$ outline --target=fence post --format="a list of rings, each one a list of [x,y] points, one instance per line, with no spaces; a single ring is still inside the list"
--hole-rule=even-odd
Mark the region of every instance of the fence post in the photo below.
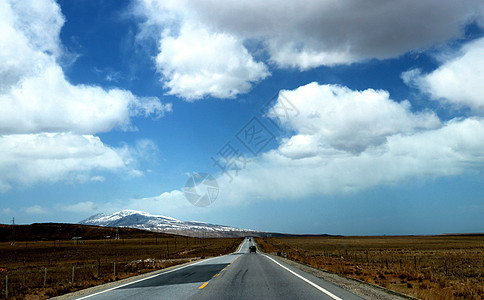
[[[116,276],[116,262],[114,262],[114,276]]]
[[[8,298],[8,275],[6,275],[6,289],[5,294],[6,292],[6,298]]]
[[[72,270],[72,284],[74,284],[75,276],[75,265],[73,265]]]
[[[169,259],[169,248],[168,239],[166,242],[166,250],[167,256]]]
[[[45,289],[46,283],[46,278],[47,272],[47,268],[45,268],[44,271],[44,280],[43,285]]]

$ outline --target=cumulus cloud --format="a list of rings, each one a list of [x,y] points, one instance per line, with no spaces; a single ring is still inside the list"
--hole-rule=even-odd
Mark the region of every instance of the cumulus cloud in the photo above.
[[[164,105],[156,98],[142,98],[134,96],[131,92],[119,89],[104,89],[98,86],[82,85],[74,85],[68,82],[58,61],[64,52],[59,36],[64,20],[57,2],[51,0],[27,1],[13,1],[1,0],[0,5],[0,59],[2,63],[0,67],[0,134],[52,132],[73,132],[87,134],[109,131],[116,126],[126,130],[131,127],[130,118],[151,116],[158,117],[171,110],[171,104]]]
[[[263,63],[256,62],[241,42],[232,36],[224,33],[210,33],[206,29],[185,22],[176,38],[172,36],[166,31],[160,41],[160,52],[156,58],[156,64],[159,72],[163,74],[164,86],[169,89],[169,93],[190,100],[199,99],[205,96],[210,96],[218,98],[232,98],[241,93],[245,93],[250,90],[252,82],[260,81],[269,75],[267,68]]]
[[[171,105],[163,105],[157,98],[137,98],[129,91],[117,89],[104,90],[103,88],[95,86],[73,85],[66,81],[62,69],[57,65],[52,63],[43,67],[42,71],[35,76],[25,78],[15,85],[11,87],[9,91],[0,95],[0,133],[21,133],[60,132],[69,131],[84,134],[91,134],[109,131],[115,127],[126,129],[130,128],[131,117],[152,115],[161,116],[166,111],[171,111]]]
[[[27,184],[38,182],[52,182],[72,178],[89,178],[89,173],[96,170],[127,170],[132,165],[125,150],[112,148],[103,144],[94,134],[118,128],[125,130],[135,129],[131,119],[139,117],[160,117],[166,112],[171,111],[171,104],[162,104],[158,98],[143,98],[133,95],[130,91],[114,88],[107,89],[93,85],[74,85],[67,80],[59,62],[66,54],[63,46],[60,41],[60,31],[65,21],[58,4],[52,0],[36,0],[20,1],[0,0],[0,83],[0,171],[0,192],[8,189],[16,182]]]
[[[416,69],[405,72],[402,77],[407,84],[414,85],[424,92],[429,94],[434,99],[443,100],[448,103],[461,107],[469,107],[474,110],[484,110],[484,55],[484,37],[467,44],[456,54],[431,73],[422,75],[420,70]]]
[[[0,62],[0,93],[9,89],[11,85],[16,83],[26,76],[35,74],[42,69],[42,66],[61,56],[62,50],[59,40],[60,29],[64,23],[64,19],[57,4],[53,1],[37,1],[33,0],[21,1],[11,1],[1,0],[0,5]]]
[[[209,96],[217,98],[233,98],[239,94],[248,92],[254,84],[270,75],[267,66],[261,62],[257,62],[244,45],[244,39],[219,29],[207,27],[195,18],[192,11],[183,9],[177,1],[162,1],[140,0],[133,7],[133,14],[142,19],[138,35],[138,40],[155,39],[159,46],[159,52],[155,59],[157,71],[161,74],[161,81],[170,94],[192,101]]]
[[[265,1],[169,1],[139,0],[135,10],[137,15],[141,15],[145,18],[140,34],[144,36],[153,34],[157,30],[148,30],[156,25],[176,31],[186,22],[196,24],[199,32],[208,31],[214,34],[209,36],[212,40],[220,34],[240,41],[255,40],[260,41],[269,56],[269,60],[281,68],[297,68],[305,70],[323,65],[329,66],[357,62],[372,58],[383,59],[399,56],[407,52],[421,50],[440,45],[448,40],[461,36],[466,25],[478,20],[482,20],[484,3],[478,0],[459,1],[445,0],[420,1],[416,0],[387,2],[381,1],[362,2],[357,0],[342,0],[306,1],[302,4],[298,2],[273,0]],[[247,56],[238,49],[232,49],[234,55]],[[207,40],[207,35],[200,35],[197,41],[201,42]],[[222,57],[230,57],[229,53],[224,53]],[[199,72],[199,76],[203,76],[203,72]],[[174,64],[179,62],[174,58]],[[204,55],[198,57],[203,60]]]
[[[151,115],[158,117],[171,110],[171,104],[164,105],[156,98],[140,98],[125,90],[117,89],[107,90],[97,86],[81,85],[73,85],[67,81],[58,61],[64,52],[59,36],[64,20],[57,2],[51,0],[33,1],[9,1],[1,0],[0,5],[0,59],[2,63],[0,67],[0,134],[22,133],[57,132],[67,131],[86,134],[91,134],[108,131],[115,127],[130,129],[130,118]]]
[[[457,175],[469,172],[478,172],[484,165],[484,119],[476,117],[442,122],[432,112],[412,112],[408,102],[399,103],[390,99],[387,92],[374,90],[354,91],[344,87],[331,85],[320,85],[313,83],[294,90],[284,92],[284,98],[290,100],[298,109],[300,113],[283,119],[284,123],[295,132],[292,137],[281,140],[279,147],[267,152],[256,158],[230,183],[227,177],[222,174],[218,179],[221,188],[219,198],[223,201],[233,202],[262,199],[295,199],[308,196],[355,191],[383,184],[392,184],[408,180]]]
[[[291,91],[282,91],[283,96],[291,102],[300,112],[296,115],[289,115],[283,119],[284,125],[298,134],[283,142],[281,150],[283,152],[305,145],[309,149],[317,147],[359,153],[372,146],[377,146],[386,141],[386,138],[395,134],[412,134],[418,130],[438,128],[441,124],[437,116],[432,112],[426,112],[412,113],[410,102],[404,101],[399,103],[390,99],[388,91],[368,89],[363,91],[354,91],[342,86],[332,85],[320,85],[316,83],[311,83]],[[272,109],[269,113],[269,117],[274,117],[276,113]]]
[[[255,197],[262,198],[282,199],[289,198],[296,199],[307,196],[355,191],[379,185],[392,184],[417,178],[422,179],[448,176],[477,171],[484,165],[484,155],[481,150],[484,145],[484,119],[468,119],[463,121],[454,120],[437,129],[417,132],[411,135],[404,135],[398,134],[388,137],[386,142],[376,147],[370,148],[356,155],[351,153],[321,148],[319,155],[301,159],[289,158],[278,150],[267,153],[257,162],[252,165],[230,185],[225,185],[225,189],[221,189],[221,198],[225,194],[229,199],[243,197],[249,199]]]
[[[127,161],[123,156],[123,151],[111,148],[103,144],[99,137],[88,135],[80,135],[68,133],[40,133],[36,134],[5,135],[0,137],[0,148],[2,152],[0,159],[0,185],[6,189],[16,182],[27,184],[38,182],[53,182],[75,178],[78,173],[87,173],[97,170],[113,170],[127,168]]]
[[[377,186],[397,184],[409,180],[421,180],[480,172],[484,164],[484,119],[477,117],[442,122],[433,112],[413,112],[408,101],[398,102],[392,100],[386,91],[371,90],[357,91],[341,86],[311,83],[291,91],[282,91],[274,108],[282,102],[290,101],[298,109],[298,113],[289,114],[279,121],[293,132],[291,137],[281,140],[278,147],[255,157],[231,180],[227,175],[221,174],[217,177],[220,190],[216,205],[229,205],[243,202],[273,199],[300,199],[306,197],[352,192]]]

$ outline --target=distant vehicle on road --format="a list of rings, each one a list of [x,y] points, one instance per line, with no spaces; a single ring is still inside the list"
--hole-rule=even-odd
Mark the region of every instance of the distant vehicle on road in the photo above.
[[[249,249],[250,253],[253,253],[251,252],[256,253],[256,247],[255,246],[250,246]]]

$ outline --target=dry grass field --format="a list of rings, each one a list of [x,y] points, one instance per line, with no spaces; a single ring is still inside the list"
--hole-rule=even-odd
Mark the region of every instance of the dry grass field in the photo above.
[[[484,236],[410,236],[408,237],[293,237],[257,238],[257,241],[264,251],[271,253],[286,252],[288,258],[328,271],[382,286],[389,289],[418,298],[425,299],[484,299]]]
[[[233,252],[243,239],[237,238],[191,238],[162,234],[145,234],[141,231],[134,231],[124,239],[107,239],[85,240],[77,243],[72,240],[26,241],[17,241],[14,246],[9,242],[0,242],[0,299],[6,297],[6,275],[8,275],[8,299],[43,299],[142,273],[159,269],[207,256],[216,256]],[[74,268],[74,281],[72,276]]]

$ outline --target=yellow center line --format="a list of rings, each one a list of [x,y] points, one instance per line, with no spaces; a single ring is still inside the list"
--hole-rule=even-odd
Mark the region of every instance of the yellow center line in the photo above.
[[[220,272],[225,271],[227,267],[228,267],[233,263],[239,258],[239,257],[240,256],[236,257],[233,262],[229,264],[218,273],[213,276],[213,278],[214,278],[220,275]],[[208,286],[209,281],[208,281],[204,283],[197,289],[203,289],[207,284]]]
[[[206,281],[208,282],[203,283],[198,289],[202,289],[210,282]]]

